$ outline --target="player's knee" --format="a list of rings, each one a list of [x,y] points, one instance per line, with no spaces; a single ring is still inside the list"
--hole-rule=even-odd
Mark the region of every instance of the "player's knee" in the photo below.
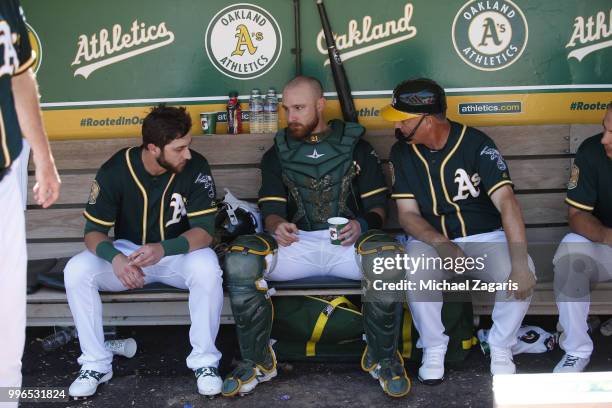
[[[222,272],[216,254],[209,248],[190,252],[186,257],[182,267],[187,278],[187,283],[189,287],[199,286],[200,287],[204,287],[210,290],[220,287],[222,280]]]
[[[565,235],[558,247],[553,258],[553,266],[559,263],[568,262],[573,257],[593,257],[593,250],[594,246],[592,242],[585,238],[575,233],[570,233]]]
[[[361,259],[361,265],[364,278],[369,279],[375,279],[394,280],[403,279],[405,275],[403,264],[404,247],[394,238],[384,232],[377,230],[371,230],[361,235],[355,245],[357,252]]]
[[[70,259],[64,269],[64,284],[67,290],[81,286],[89,280],[93,279],[92,270],[94,266],[95,262],[92,262],[92,256],[95,257],[87,251],[83,251]]]
[[[225,278],[229,285],[244,284],[252,283],[263,276],[263,273],[266,268],[266,256],[275,253],[277,246],[275,240],[270,236],[266,234],[257,234],[255,235],[246,235],[238,237],[229,247],[224,259],[224,264]]]
[[[591,280],[596,280],[596,279],[600,272],[601,265],[591,256],[578,252],[576,253],[568,253],[555,258],[553,265],[554,275],[554,280],[570,280],[572,275],[580,276],[581,275],[587,276]]]

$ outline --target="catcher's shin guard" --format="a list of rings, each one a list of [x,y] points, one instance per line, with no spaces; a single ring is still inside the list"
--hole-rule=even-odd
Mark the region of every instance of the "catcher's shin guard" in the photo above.
[[[242,360],[237,370],[224,380],[223,389],[223,394],[229,396],[244,392],[245,388],[252,390],[258,381],[262,381],[272,378],[276,373],[276,363],[273,352],[269,344],[273,318],[273,308],[267,284],[263,277],[267,255],[274,256],[277,248],[276,243],[272,237],[266,234],[239,236],[228,249],[224,262],[225,278],[227,282],[232,310],[235,320]],[[271,378],[264,379],[265,375]]]
[[[405,278],[405,273],[401,265],[395,265],[382,271],[375,270],[375,265],[386,265],[383,260],[404,254],[404,248],[393,238],[381,231],[373,230],[362,235],[356,243],[357,253],[360,257],[363,276],[364,301],[363,306],[364,326],[366,337],[367,346],[362,359],[362,368],[380,380],[381,385],[388,395],[398,397],[407,394],[410,388],[410,382],[403,367],[403,361],[397,350],[400,331],[401,331],[403,293],[375,290],[373,283],[376,279],[385,282],[398,282]]]

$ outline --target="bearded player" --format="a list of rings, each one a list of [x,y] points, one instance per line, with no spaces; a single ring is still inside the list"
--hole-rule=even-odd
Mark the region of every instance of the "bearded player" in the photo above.
[[[242,360],[223,383],[223,396],[249,393],[260,383],[270,380],[277,375],[275,354],[270,343],[273,314],[268,282],[291,280],[314,276],[333,276],[369,282],[373,278],[372,268],[375,257],[394,257],[404,249],[392,238],[378,230],[384,222],[387,189],[378,158],[370,145],[361,139],[365,129],[357,124],[333,120],[328,123],[323,120],[325,101],[320,83],[316,79],[302,76],[291,80],[284,88],[282,103],[289,125],[275,134],[274,146],[265,153],[261,161],[262,183],[259,194],[259,203],[267,232],[271,234],[245,235],[233,242],[225,258],[225,273],[240,346]],[[376,379],[389,396],[400,397],[409,393],[410,383],[397,348],[401,318],[402,304],[387,296],[372,296],[363,306],[367,344],[361,366]],[[331,244],[327,220],[339,216],[351,220],[340,232],[341,245]],[[389,277],[402,276],[403,270],[388,270]]]
[[[122,149],[102,165],[95,178],[86,208],[85,244],[87,249],[71,259],[64,270],[67,297],[78,333],[82,353],[78,360],[81,370],[69,389],[71,397],[86,397],[94,394],[100,384],[112,379],[112,352],[105,350],[100,290],[114,292],[140,288],[149,283],[158,282],[189,291],[189,308],[191,320],[190,339],[193,350],[187,358],[187,366],[195,372],[198,391],[206,396],[220,393],[222,383],[217,370],[220,354],[215,345],[223,299],[221,270],[215,252],[209,248],[214,230],[214,221],[217,210],[214,201],[216,193],[208,162],[203,156],[189,148],[191,141],[191,119],[184,108],[159,106],[153,109],[144,120],[142,128],[143,145]],[[114,240],[107,235],[114,227]]]

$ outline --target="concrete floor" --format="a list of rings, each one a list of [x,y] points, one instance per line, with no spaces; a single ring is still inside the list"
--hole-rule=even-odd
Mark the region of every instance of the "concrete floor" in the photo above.
[[[394,400],[385,396],[377,382],[361,370],[358,363],[313,363],[303,362],[281,363],[278,377],[272,381],[258,386],[255,393],[244,397],[208,399],[197,394],[194,374],[185,367],[185,358],[189,352],[188,326],[167,326],[163,327],[118,327],[118,338],[133,337],[138,341],[138,353],[131,359],[116,357],[113,364],[114,376],[110,383],[100,387],[95,397],[85,400],[55,403],[24,403],[20,407],[43,408],[75,407],[106,408],[142,407],[147,408],[185,407],[189,403],[193,408],[206,407],[355,407],[492,407],[492,394],[488,363],[477,346],[462,364],[447,365],[445,382],[433,387],[420,384],[416,379],[417,364],[407,363],[408,372],[413,382],[412,392],[404,399]],[[80,353],[77,340],[53,352],[45,352],[40,345],[40,339],[51,333],[53,328],[29,328],[23,364],[24,386],[68,387],[80,369],[76,361]],[[544,354],[517,355],[515,359],[519,372],[550,372],[563,353],[558,349]],[[223,326],[218,339],[218,346],[224,354],[220,369],[222,375],[228,374],[237,349],[233,326]],[[603,371],[612,369],[610,354],[612,339],[595,333],[596,351],[591,360],[589,371]],[[553,332],[556,318],[531,316],[526,319],[526,323],[538,325]],[[483,326],[491,323],[483,319]]]

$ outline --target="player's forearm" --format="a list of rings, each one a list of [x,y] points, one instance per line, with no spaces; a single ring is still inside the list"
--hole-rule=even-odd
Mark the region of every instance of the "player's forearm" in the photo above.
[[[575,233],[583,236],[593,242],[612,245],[612,231],[610,228],[606,228],[597,218],[590,213],[579,210],[574,211],[570,211],[569,222],[570,230]]]
[[[266,217],[264,221],[265,228],[268,232],[272,234],[276,229],[279,224],[283,223],[288,222],[287,220],[280,216],[275,214],[271,214]]]
[[[31,146],[36,165],[40,162],[49,161],[53,162],[53,158],[50,149],[46,134],[44,128],[40,111],[39,96],[35,78],[30,69],[23,74],[12,77],[11,82],[17,115],[20,127],[25,138]]]
[[[513,267],[520,267],[527,270],[528,264],[528,260],[527,243],[524,222],[520,205],[513,194],[501,203],[501,212],[502,224],[506,237],[510,255]]]
[[[97,231],[90,231],[85,234],[84,238],[84,242],[87,249],[94,254],[96,254],[96,249],[99,244],[104,241],[111,241],[111,239],[105,234],[101,232]]]
[[[399,218],[400,224],[405,232],[409,235],[420,241],[428,244],[434,246],[438,244],[450,242],[449,239],[439,232],[420,215],[409,212],[406,212],[399,214]]]
[[[208,247],[212,244],[213,238],[208,232],[201,228],[196,227],[189,230],[180,235],[186,238],[189,244],[189,252]]]

